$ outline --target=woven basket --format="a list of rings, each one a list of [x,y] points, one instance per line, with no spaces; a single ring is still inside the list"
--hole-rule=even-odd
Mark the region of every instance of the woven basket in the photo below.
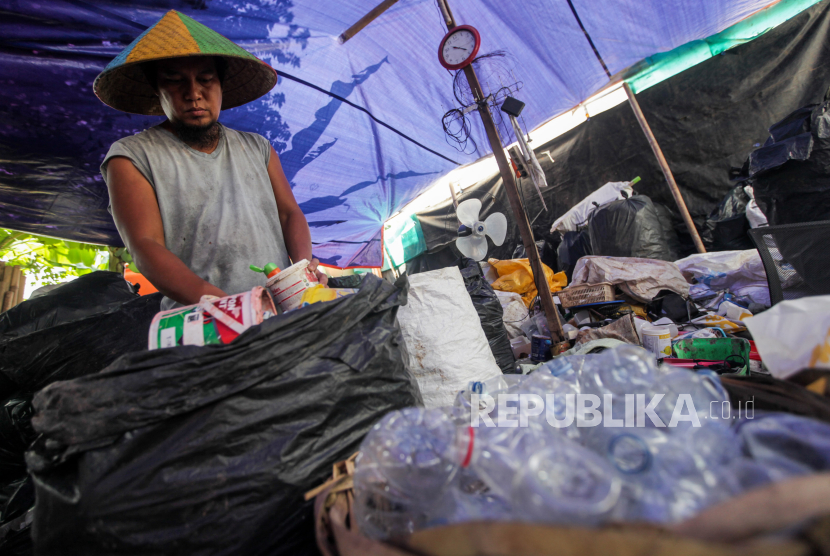
[[[567,308],[594,303],[606,302],[615,300],[615,290],[614,285],[606,282],[594,285],[588,285],[572,286],[556,293],[560,300],[563,307]]]

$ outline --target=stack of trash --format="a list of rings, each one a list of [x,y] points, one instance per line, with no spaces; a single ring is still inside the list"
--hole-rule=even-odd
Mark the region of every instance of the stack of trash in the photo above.
[[[355,519],[360,530],[371,538],[386,539],[434,526],[476,520],[505,520],[565,524],[596,525],[612,521],[670,523],[687,519],[707,507],[758,486],[830,468],[830,425],[789,414],[757,414],[751,406],[735,412],[716,375],[657,365],[653,356],[639,347],[624,346],[596,355],[561,357],[541,367],[528,376],[508,376],[484,383],[474,383],[458,395],[453,406],[433,409],[411,408],[391,413],[375,425],[362,444],[355,471]]]

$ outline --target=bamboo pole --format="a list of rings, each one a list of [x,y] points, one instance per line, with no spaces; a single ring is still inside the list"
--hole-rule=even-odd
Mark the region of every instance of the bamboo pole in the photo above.
[[[623,87],[627,95],[628,99],[636,118],[648,141],[656,157],[660,167],[668,184],[670,190],[688,230],[699,253],[707,253],[680,191],[665,157],[640,107],[635,95],[634,95],[627,82],[623,82]]]
[[[2,281],[5,274],[6,264],[5,262],[1,261],[0,262],[0,284],[2,284]],[[0,290],[0,299],[2,299],[4,292]]]
[[[399,0],[384,0],[348,29],[339,36],[339,40],[341,44],[346,42],[368,25],[383,13]]]
[[[508,161],[501,144],[501,140],[480,83],[472,65],[467,65],[463,70],[478,106],[478,110],[499,169],[500,173],[530,264],[537,289],[550,331],[554,354],[559,354],[565,338],[559,314],[546,279],[528,218],[519,194],[513,169]],[[449,30],[455,28],[456,24],[446,0],[437,0]]]
[[[2,309],[3,302],[5,294],[8,292],[11,281],[12,275],[12,271],[13,267],[4,264],[4,270],[2,282],[0,282],[0,309]]]
[[[25,274],[21,269],[19,273],[18,280],[17,298],[14,305],[15,306],[19,304],[23,301],[23,297],[25,292],[25,286],[26,282],[25,278]]]
[[[16,300],[17,296],[18,283],[20,271],[20,266],[14,266],[11,273],[9,287],[4,296],[2,309],[3,313],[11,308]]]

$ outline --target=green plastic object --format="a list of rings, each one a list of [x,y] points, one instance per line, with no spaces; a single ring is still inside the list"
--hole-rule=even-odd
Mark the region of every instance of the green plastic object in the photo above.
[[[279,270],[276,264],[270,263],[265,266],[264,269],[251,264],[249,267],[250,269],[256,272],[261,272],[268,275],[275,270]]]
[[[681,340],[675,343],[673,347],[675,354],[678,358],[685,359],[711,360],[716,361],[729,360],[737,363],[739,358],[743,360],[743,366],[739,374],[747,374],[749,361],[750,344],[747,340],[738,338],[698,338]]]

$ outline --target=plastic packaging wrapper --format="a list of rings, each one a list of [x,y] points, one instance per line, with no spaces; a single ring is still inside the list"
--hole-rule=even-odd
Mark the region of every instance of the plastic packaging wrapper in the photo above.
[[[661,290],[670,290],[684,297],[689,296],[689,284],[684,278],[676,264],[672,262],[649,259],[616,257],[588,256],[580,259],[574,272],[572,286],[585,285],[593,285],[607,282],[617,285],[626,294],[638,301],[646,303],[658,295]]]
[[[797,110],[770,128],[770,137],[764,146],[749,155],[749,174],[756,202],[771,225],[830,220],[830,100],[818,105],[810,105]]]
[[[503,310],[503,322],[509,338],[512,339],[525,335],[522,329],[522,324],[530,318],[530,313],[521,296],[517,293],[494,290],[499,299]]]
[[[0,395],[9,396],[16,392],[34,393],[53,381],[70,379],[98,372],[125,353],[145,350],[147,346],[147,337],[152,319],[159,312],[162,294],[158,293],[140,297],[133,295],[130,301],[108,308],[109,312],[94,314],[80,320],[67,322],[37,331],[7,342],[0,349],[0,373],[3,391]]]
[[[123,303],[138,298],[130,284],[117,272],[97,271],[79,277],[50,291],[42,296],[27,300],[0,315],[0,345],[30,333],[66,323],[80,320],[93,315],[105,313],[115,310]]]
[[[496,290],[519,293],[522,297],[526,306],[530,307],[538,293],[534,281],[529,259],[521,259],[503,260],[489,259],[489,263],[499,273],[499,278],[491,286]],[[552,293],[559,291],[567,285],[567,279],[564,272],[554,273],[548,265],[542,264],[546,280]]]
[[[701,238],[708,251],[740,250],[753,249],[753,244],[747,232],[750,226],[747,217],[747,211],[748,203],[753,199],[744,191],[744,187],[739,185],[733,188],[724,198],[721,202],[708,216],[701,231]]]
[[[463,280],[480,320],[481,325],[495,359],[502,372],[507,374],[515,372],[515,359],[506,328],[503,322],[504,314],[500,299],[485,278],[478,262],[464,257],[459,264]]]
[[[327,303],[319,303],[264,321],[227,345],[180,347],[125,355],[102,373],[52,385],[35,395],[35,429],[42,435],[26,455],[38,491],[32,532],[37,554],[226,555],[291,555],[316,553],[311,502],[303,503],[303,493],[321,483],[329,475],[332,465],[354,453],[367,431],[388,411],[421,403],[420,395],[403,358],[403,339],[395,319],[399,305],[406,302],[406,280],[395,285],[367,275],[357,294]]]
[[[397,314],[408,355],[408,364],[418,383],[426,408],[432,408],[451,404],[457,392],[463,389],[472,381],[483,381],[502,374],[487,341],[478,314],[464,283],[460,270],[456,266],[420,273],[409,278],[410,287],[408,302]]]
[[[756,303],[769,307],[770,301],[768,282],[762,260],[756,248],[750,250],[712,252],[691,255],[675,262],[687,280],[697,282],[689,291],[695,299],[703,299],[714,296],[718,291],[726,291],[738,297],[747,298]]]
[[[756,347],[766,367],[775,378],[785,379],[804,369],[830,369],[830,295],[806,297],[779,303],[770,309],[745,321],[746,326],[756,343]]]
[[[662,222],[650,198],[640,195],[631,198],[612,202],[598,209],[592,214],[589,224],[592,254],[598,256],[621,257],[632,257],[672,261],[677,257],[671,252]]]
[[[560,357],[541,366],[527,376],[506,376],[473,385],[458,395],[452,407],[429,410],[413,408],[388,414],[367,436],[356,461],[354,518],[363,535],[384,539],[438,525],[476,520],[502,520],[589,526],[612,522],[675,523],[689,518],[709,507],[759,486],[806,473],[802,465],[770,464],[778,456],[742,451],[743,438],[760,436],[735,431],[733,420],[710,408],[730,405],[729,397],[715,374],[658,366],[652,355],[635,346],[621,346],[596,355]],[[825,459],[815,458],[814,470],[830,469],[824,424],[786,415],[789,431],[811,432],[799,444],[822,453]],[[634,424],[634,395],[653,401],[653,417],[645,418],[645,426]],[[573,401],[577,394],[596,395],[601,405],[586,413]],[[786,443],[760,442],[773,453]],[[632,423],[625,427],[624,416],[630,414]]]
[[[609,182],[604,185],[583,199],[562,216],[554,221],[551,227],[550,232],[575,232],[587,225],[591,215],[596,209],[617,200],[629,198],[635,194],[629,182]]]

